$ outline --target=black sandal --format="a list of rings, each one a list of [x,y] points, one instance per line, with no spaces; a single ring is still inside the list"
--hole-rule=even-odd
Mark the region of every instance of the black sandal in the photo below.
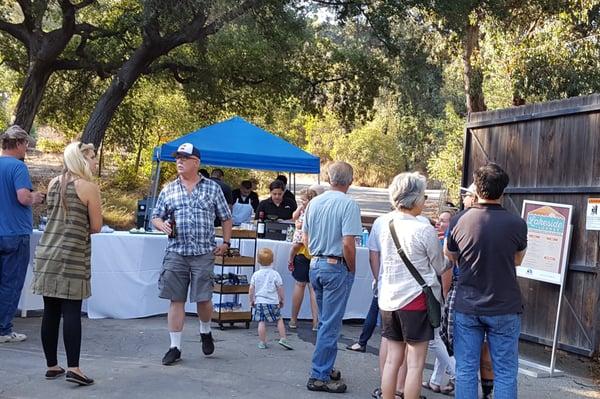
[[[84,375],[80,375],[76,373],[71,371],[67,371],[66,376],[66,381],[78,384],[81,386],[88,386],[93,384],[94,380]]]
[[[58,369],[60,370],[47,370],[45,374],[45,378],[51,380],[51,379],[55,379],[59,377],[65,373],[65,369],[61,368]]]

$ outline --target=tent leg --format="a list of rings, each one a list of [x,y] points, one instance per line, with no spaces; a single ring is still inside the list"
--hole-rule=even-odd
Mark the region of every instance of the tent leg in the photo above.
[[[150,202],[146,204],[146,210],[144,220],[144,228],[147,229],[150,223],[150,219],[149,210],[154,208],[155,203],[160,179],[161,167],[161,163],[158,159],[155,172],[152,181],[151,193],[151,197],[149,198]]]

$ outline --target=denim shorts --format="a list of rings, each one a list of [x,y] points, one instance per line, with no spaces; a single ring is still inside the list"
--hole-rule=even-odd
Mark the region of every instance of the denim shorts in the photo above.
[[[189,287],[189,302],[204,302],[212,299],[213,284],[213,274],[215,255],[211,253],[195,256],[183,256],[174,252],[167,252],[164,257],[163,264],[158,283],[159,293],[159,297],[177,302],[186,302]]]

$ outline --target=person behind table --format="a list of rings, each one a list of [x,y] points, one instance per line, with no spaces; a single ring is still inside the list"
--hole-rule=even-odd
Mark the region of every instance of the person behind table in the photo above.
[[[256,212],[260,201],[258,195],[252,189],[252,184],[250,180],[245,180],[240,183],[239,188],[233,190],[232,192],[234,208],[235,208],[236,204],[246,205],[250,205],[252,211],[249,213]]]
[[[0,217],[0,343],[18,342],[27,339],[26,335],[13,331],[12,320],[16,311],[25,279],[30,255],[30,236],[33,228],[32,205],[39,204],[44,201],[44,194],[33,190],[27,167],[21,159],[24,159],[31,137],[17,125],[12,125],[0,137],[2,144],[2,154],[0,158],[0,203],[2,207],[2,217]]]
[[[185,316],[185,302],[190,288],[189,301],[197,303],[203,354],[207,356],[214,352],[214,343],[211,331],[213,278],[215,255],[224,255],[230,246],[232,227],[231,213],[220,186],[214,181],[198,174],[200,162],[200,151],[190,143],[183,143],[173,155],[176,159],[178,178],[164,187],[160,193],[152,214],[152,222],[156,229],[170,235],[172,231],[169,219],[173,214],[176,224],[176,236],[169,238],[158,283],[159,297],[170,300],[168,315],[168,325],[170,337],[170,347],[162,360],[162,365],[171,365],[181,358],[181,339]],[[221,220],[223,231],[223,243],[216,245],[214,225],[215,216]]]
[[[58,365],[57,350],[61,317],[63,321],[63,336],[68,368],[65,380],[81,385],[91,385],[94,381],[83,373],[79,367],[81,340],[81,318],[82,300],[91,296],[90,278],[91,274],[91,245],[90,234],[99,233],[102,226],[100,191],[93,177],[98,165],[93,145],[74,141],[65,148],[63,157],[64,167],[62,174],[52,179],[48,186],[48,222],[36,249],[32,287],[34,294],[43,295],[44,311],[41,326],[41,339],[47,364],[46,379],[55,379],[66,372]]]
[[[404,388],[404,397],[408,399],[418,399],[420,394],[422,378],[428,343],[434,336],[434,330],[428,318],[426,298],[422,287],[412,275],[399,254],[389,226],[381,226],[380,239],[381,273],[378,300],[382,321],[382,334],[388,341],[388,351],[382,378],[381,387],[384,399],[395,399],[398,372],[405,359],[408,365],[406,381]],[[437,300],[441,302],[441,291],[437,276],[442,274],[445,266],[441,246],[437,238],[437,234],[434,227],[423,223],[417,217],[422,213],[426,198],[425,192],[426,180],[423,175],[416,173],[401,173],[394,178],[388,189],[390,202],[397,209],[391,212],[390,221],[394,226],[399,243],[413,265],[433,292]]]
[[[303,242],[303,236],[302,229],[304,218],[305,210],[311,200],[317,196],[317,192],[309,188],[304,188],[299,192],[300,201],[300,205],[293,215],[296,229],[294,233],[288,261],[288,268],[296,282],[294,286],[292,297],[292,311],[289,323],[289,329],[297,329],[297,320],[303,300],[306,286],[308,285],[312,318],[312,327],[313,331],[317,331],[318,327],[318,310],[314,291],[309,282],[310,254]]]
[[[287,184],[288,180],[286,176],[284,175],[278,175],[275,179],[281,181],[284,185],[284,198],[288,200],[290,202],[294,204],[294,208],[293,211],[295,211],[297,207],[297,202],[295,196],[291,191],[287,189]]]
[[[454,352],[456,359],[456,397],[470,399],[478,397],[478,383],[477,372],[480,368],[480,354],[485,335],[488,339],[494,374],[494,398],[516,398],[518,394],[518,346],[523,305],[515,267],[521,264],[527,248],[527,224],[523,219],[503,208],[501,204],[504,191],[509,182],[509,176],[499,165],[491,163],[478,168],[473,175],[478,199],[478,203],[465,212],[452,224],[445,245],[446,256],[451,260],[458,263],[459,271],[454,304]]]
[[[266,322],[277,322],[277,326],[280,338],[278,344],[289,350],[293,349],[287,340],[285,326],[280,311],[284,304],[284,294],[283,283],[281,275],[272,268],[273,258],[273,252],[268,248],[260,248],[257,259],[262,268],[251,276],[249,295],[251,307],[255,307],[254,317],[258,324],[259,343],[257,348],[262,349],[267,349],[267,339]]]
[[[305,219],[303,227],[304,241],[311,255],[310,281],[315,291],[319,312],[319,326],[315,348],[312,358],[310,376],[306,386],[308,390],[335,393],[345,392],[347,388],[346,384],[340,380],[342,372],[334,369],[343,316],[354,280],[356,265],[356,246],[355,237],[362,234],[360,210],[357,203],[346,194],[353,181],[353,167],[345,162],[334,162],[328,168],[328,172],[331,189],[323,194],[314,198],[305,212]]]
[[[265,218],[272,219],[291,220],[293,213],[296,208],[296,205],[284,197],[285,185],[279,180],[275,180],[269,185],[270,197],[260,202],[255,215],[255,219],[259,218],[263,211]]]
[[[216,168],[211,171],[210,179],[216,182],[220,187],[222,191],[226,201],[229,207],[230,211],[232,210],[234,201],[233,202],[232,189],[228,184],[223,181],[224,177],[224,173],[222,169]],[[214,226],[216,227],[221,226],[221,221],[217,216],[214,221]]]

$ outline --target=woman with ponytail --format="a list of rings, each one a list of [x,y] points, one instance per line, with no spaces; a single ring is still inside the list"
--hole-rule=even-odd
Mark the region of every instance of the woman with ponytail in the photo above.
[[[41,338],[47,364],[46,379],[55,379],[65,374],[65,370],[58,365],[57,348],[61,316],[63,320],[63,337],[67,360],[66,380],[81,385],[91,385],[93,380],[85,375],[79,368],[79,362],[81,342],[81,311],[82,301],[91,295],[90,283],[91,269],[90,265],[91,251],[90,234],[99,232],[102,225],[101,204],[99,187],[94,181],[93,174],[97,167],[97,162],[93,145],[75,142],[68,145],[64,151],[64,167],[62,173],[50,181],[47,192],[48,216],[47,225],[36,249],[33,286],[33,292],[44,297],[44,311],[41,328]]]

